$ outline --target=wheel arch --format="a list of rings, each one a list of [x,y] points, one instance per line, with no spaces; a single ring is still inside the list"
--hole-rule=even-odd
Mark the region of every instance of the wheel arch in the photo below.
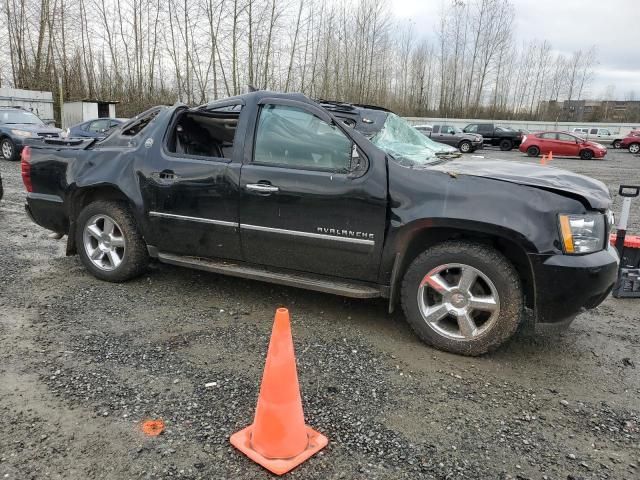
[[[72,255],[77,253],[77,246],[75,240],[75,233],[77,226],[76,221],[83,208],[97,200],[108,200],[122,202],[126,204],[136,217],[136,210],[134,205],[130,198],[117,186],[113,184],[101,184],[77,188],[70,196],[71,200],[68,209],[69,229],[67,237],[67,242],[66,255]]]
[[[502,254],[515,268],[522,283],[524,299],[524,306],[533,309],[535,305],[535,286],[533,272],[526,249],[504,233],[493,231],[466,228],[455,226],[440,226],[416,229],[407,240],[402,253],[396,256],[390,283],[389,308],[390,313],[394,309],[399,297],[399,287],[408,268],[415,258],[430,247],[452,240],[466,240],[482,244],[493,248]]]

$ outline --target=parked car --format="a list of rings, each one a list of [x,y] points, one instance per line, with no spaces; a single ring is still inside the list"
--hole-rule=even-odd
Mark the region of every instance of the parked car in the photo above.
[[[636,154],[640,153],[640,134],[633,134],[635,135],[630,135],[624,138],[621,142],[621,148],[626,148],[631,153]]]
[[[0,107],[0,156],[6,160],[18,160],[25,140],[31,138],[45,138],[58,137],[62,130],[47,125],[33,113],[25,109],[13,107]]]
[[[112,129],[124,123],[128,119],[120,118],[100,118],[82,122],[84,123],[77,124],[67,129],[64,136],[68,138],[80,137],[95,138],[105,138]]]
[[[592,140],[601,143],[610,143],[614,149],[620,148],[620,143],[624,137],[618,132],[613,133],[608,128],[590,127],[576,127],[571,131],[576,135],[587,140]]]
[[[466,133],[477,134],[482,135],[483,139],[484,145],[495,146],[499,146],[502,151],[508,151],[520,145],[522,138],[522,134],[519,132],[508,127],[496,125],[492,123],[477,123],[468,125],[462,130]]]
[[[376,145],[384,149],[396,149],[398,156],[406,155],[421,156],[425,158],[436,156],[442,159],[458,158],[461,154],[458,149],[442,143],[436,142],[422,134],[406,121],[389,110],[378,106],[353,104],[320,100],[320,105],[338,118],[347,126],[355,129],[363,134]]]
[[[483,137],[477,134],[465,133],[458,127],[447,125],[432,125],[430,132],[420,126],[414,127],[419,131],[433,140],[437,142],[449,145],[457,148],[463,153],[471,153],[483,146]]]
[[[433,130],[433,126],[431,125],[426,125],[420,124],[418,125],[414,125],[414,128],[420,132],[428,135]]]
[[[526,135],[523,140],[519,148],[520,151],[530,156],[546,155],[550,152],[560,156],[578,156],[582,159],[587,160],[594,158],[604,158],[607,153],[607,148],[597,142],[588,141],[567,132],[541,132],[541,133]]]
[[[27,213],[42,227],[67,235],[67,254],[77,253],[90,273],[103,280],[121,282],[142,274],[151,258],[170,264],[359,298],[385,297],[392,312],[399,299],[409,323],[424,341],[443,350],[474,356],[498,347],[510,338],[526,318],[534,318],[539,326],[566,326],[581,310],[596,307],[607,297],[616,279],[619,259],[609,242],[611,197],[604,183],[567,171],[523,163],[472,159],[443,159],[402,142],[421,134],[385,111],[384,141],[374,145],[360,129],[377,128],[374,109],[363,109],[366,114],[341,118],[302,95],[258,91],[192,108],[182,105],[154,108],[121,126],[100,144],[89,139],[36,141],[22,153],[23,180],[27,191]],[[368,122],[350,127],[344,121],[348,119]]]

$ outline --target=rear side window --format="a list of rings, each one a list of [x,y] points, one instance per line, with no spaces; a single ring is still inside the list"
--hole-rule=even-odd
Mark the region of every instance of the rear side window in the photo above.
[[[537,136],[540,138],[550,140],[555,140],[556,138],[556,133],[543,133]]]
[[[296,107],[280,105],[264,105],[261,110],[256,135],[254,153],[254,162],[264,164],[270,164],[293,168],[334,171],[346,171],[350,168],[352,149],[352,142],[339,128],[326,122],[308,111]]]
[[[493,130],[492,129],[491,125],[479,125],[478,128],[478,132],[483,133],[489,133]],[[472,132],[475,133],[475,132],[476,131]]]
[[[160,112],[160,108],[156,107],[152,109],[142,113],[138,117],[131,120],[125,125],[120,135],[127,136],[133,136],[137,135],[147,127],[158,114]]]
[[[91,122],[91,123],[88,129],[88,130],[92,132],[97,133],[105,131],[109,128],[110,121],[108,120],[98,120]]]
[[[439,133],[440,129],[440,126],[439,125],[435,125],[434,127],[433,125],[433,133]]]
[[[167,143],[167,150],[179,156],[184,155],[198,157],[204,160],[231,159],[233,154],[234,141],[241,109],[231,110],[227,107],[219,109],[212,109],[200,111],[188,111],[180,113],[175,121]]]
[[[558,135],[558,140],[571,142],[575,142],[576,140],[577,139],[573,136],[568,134],[560,133],[556,135]]]
[[[590,130],[590,134],[598,134],[598,130],[597,128],[593,128]]]

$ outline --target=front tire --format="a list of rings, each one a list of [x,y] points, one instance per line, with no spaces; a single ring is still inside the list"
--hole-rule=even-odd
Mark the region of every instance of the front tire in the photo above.
[[[77,219],[76,242],[81,260],[87,269],[97,278],[111,282],[123,282],[140,275],[147,269],[149,259],[145,243],[133,216],[124,203],[111,201],[97,201],[90,204],[83,209]]]
[[[403,279],[401,296],[403,309],[409,324],[423,341],[439,349],[454,353],[472,356],[481,355],[497,348],[514,335],[523,319],[523,296],[519,276],[509,261],[497,251],[485,245],[464,241],[453,241],[434,246],[417,257],[409,267]]]
[[[590,160],[592,159],[594,155],[593,151],[587,149],[580,151],[580,158],[584,160]]]
[[[17,149],[13,141],[9,138],[5,138],[0,141],[0,154],[2,158],[8,161],[13,161],[17,160],[18,155],[17,153]]]
[[[630,153],[635,154],[639,153],[640,151],[640,143],[633,143],[629,145],[628,150]]]
[[[537,157],[540,153],[540,151],[538,147],[534,146],[530,146],[527,150],[527,155],[531,157]]]
[[[499,146],[501,151],[510,151],[513,147],[513,143],[511,140],[507,139],[504,139],[500,141]]]
[[[459,145],[459,150],[463,153],[470,153],[472,150],[472,146],[471,142],[467,141],[462,141]]]

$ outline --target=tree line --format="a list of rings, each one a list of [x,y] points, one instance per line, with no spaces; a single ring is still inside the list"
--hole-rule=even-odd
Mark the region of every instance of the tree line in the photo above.
[[[583,99],[592,81],[597,58],[595,48],[566,55],[555,53],[549,41],[516,42],[514,32],[515,6],[508,0],[448,0],[434,6],[434,15],[438,17],[437,32],[422,32],[413,22],[396,20],[386,0],[350,0],[330,2],[317,0],[0,0],[4,3],[0,28],[0,86],[53,91],[57,101],[59,81],[66,101],[87,98],[121,101],[117,114],[129,117],[152,105],[179,102],[195,104],[241,93],[247,83],[262,89],[303,92],[309,97],[381,105],[405,115],[427,116],[559,119],[558,112],[542,102]]]

